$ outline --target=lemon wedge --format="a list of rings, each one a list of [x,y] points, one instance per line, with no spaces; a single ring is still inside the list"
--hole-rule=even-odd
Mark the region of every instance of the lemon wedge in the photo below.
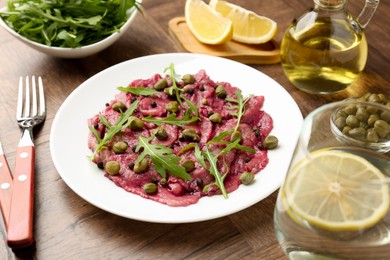
[[[333,150],[320,150],[311,154],[311,159],[306,158],[295,166],[289,174],[282,189],[282,196],[283,202],[287,209],[288,214],[295,220],[297,216],[313,225],[327,230],[336,231],[354,231],[366,229],[378,223],[386,214],[389,209],[390,199],[389,188],[386,184],[378,185],[378,183],[385,183],[386,177],[381,171],[365,159],[357,155],[345,152]]]
[[[222,44],[232,39],[233,31],[232,22],[211,8],[211,7],[201,0],[187,0],[185,6],[185,14],[186,22],[190,30],[193,34],[200,42],[214,45],[218,44]]]
[[[232,39],[238,42],[249,44],[259,44],[264,43],[270,41],[274,37],[277,32],[278,28],[277,23],[271,19],[267,17],[261,16],[240,6],[229,3],[230,2],[215,0],[211,0],[209,4],[212,8],[221,14],[225,17],[231,20],[233,24],[233,35]]]

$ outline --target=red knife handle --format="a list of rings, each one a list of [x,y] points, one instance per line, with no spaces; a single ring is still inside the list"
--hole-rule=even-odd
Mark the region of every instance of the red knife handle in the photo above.
[[[5,157],[3,153],[0,156],[0,203],[1,211],[2,213],[5,226],[8,227],[9,217],[10,211],[10,207],[12,192],[12,175]]]
[[[16,155],[12,195],[10,216],[9,221],[7,243],[12,248],[19,248],[29,246],[33,243],[33,215],[34,193],[34,170],[35,148],[32,146],[27,146],[23,147],[18,147]]]

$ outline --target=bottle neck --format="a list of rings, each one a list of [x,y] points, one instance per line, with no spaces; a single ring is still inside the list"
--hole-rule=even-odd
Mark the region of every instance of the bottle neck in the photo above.
[[[348,0],[314,0],[314,2],[318,7],[326,9],[340,9],[344,8],[347,4]]]

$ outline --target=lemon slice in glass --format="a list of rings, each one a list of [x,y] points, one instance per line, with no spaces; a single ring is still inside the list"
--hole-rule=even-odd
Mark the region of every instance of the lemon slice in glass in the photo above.
[[[193,34],[199,41],[203,43],[216,45],[217,44],[222,44],[232,39],[233,31],[232,22],[211,8],[211,7],[201,0],[187,0],[185,7],[185,14],[186,22],[190,30]]]
[[[388,185],[386,183],[386,176],[377,168],[365,159],[357,155],[341,151],[331,150],[319,150],[311,154],[311,159],[307,158],[295,165],[289,174],[282,189],[283,199],[289,215],[295,220],[297,216],[313,225],[327,230],[336,231],[354,231],[366,229],[378,223],[386,214],[389,209],[390,198]]]
[[[230,2],[215,0],[211,0],[209,4],[212,8],[221,14],[225,17],[231,20],[233,24],[233,40],[244,43],[249,44],[259,44],[264,43],[270,41],[274,37],[277,32],[278,28],[277,23],[271,19],[267,17],[261,16],[240,6],[229,3]]]

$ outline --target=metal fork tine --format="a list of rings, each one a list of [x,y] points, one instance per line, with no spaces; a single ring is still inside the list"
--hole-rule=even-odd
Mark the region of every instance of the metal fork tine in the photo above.
[[[40,115],[43,116],[46,114],[45,102],[45,98],[44,93],[42,79],[41,77],[38,77],[39,92],[40,110]]]
[[[25,97],[24,102],[24,112],[22,116],[23,117],[29,117],[30,115],[30,86],[29,77],[26,77]]]
[[[23,109],[23,77],[20,77],[19,84],[18,92],[17,107],[17,111],[16,116],[18,120],[22,117]]]
[[[31,79],[32,85],[32,114],[31,112],[30,116],[36,116],[38,115],[37,110],[38,103],[37,100],[37,88],[35,78],[35,76],[32,76],[32,81]]]

